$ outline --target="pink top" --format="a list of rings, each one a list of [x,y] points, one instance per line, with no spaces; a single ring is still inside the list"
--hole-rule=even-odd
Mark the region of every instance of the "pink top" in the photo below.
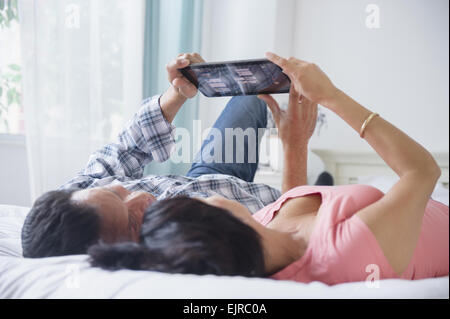
[[[356,214],[361,209],[379,200],[384,194],[374,187],[362,185],[347,185],[345,186],[301,186],[288,191],[275,202],[265,207],[252,216],[262,224],[267,225],[274,217],[274,212],[278,211],[287,199],[316,194],[321,194],[322,200],[317,219],[305,253],[300,259],[274,274],[271,278],[282,280],[290,280],[307,283],[313,281],[320,281],[330,285],[344,282],[359,281],[364,281],[375,274],[374,269],[379,269],[379,279],[395,278],[408,279],[419,279],[449,275],[449,210],[447,206],[433,200],[429,201],[423,219],[422,229],[417,246],[410,264],[400,277],[393,270],[383,253],[376,239],[368,227]]]

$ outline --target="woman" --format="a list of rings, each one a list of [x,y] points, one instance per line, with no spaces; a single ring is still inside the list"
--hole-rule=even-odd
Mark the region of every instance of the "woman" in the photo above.
[[[269,52],[267,57],[282,68],[292,81],[288,111],[281,110],[271,96],[260,96],[268,105],[274,116],[284,148],[286,166],[283,176],[283,196],[253,215],[240,203],[216,196],[203,200],[184,198],[172,199],[152,205],[145,215],[141,232],[140,244],[124,243],[112,246],[95,246],[90,251],[92,264],[109,269],[131,268],[183,273],[255,276],[262,276],[303,282],[320,281],[330,284],[364,280],[375,271],[379,279],[393,278],[416,279],[449,275],[449,207],[429,199],[440,175],[440,169],[429,152],[387,121],[360,105],[333,85],[329,79],[316,65],[293,58],[287,60]],[[386,195],[374,188],[362,185],[333,186],[306,186],[306,162],[301,159],[315,126],[318,103],[335,113],[359,133],[397,174],[401,178]]]

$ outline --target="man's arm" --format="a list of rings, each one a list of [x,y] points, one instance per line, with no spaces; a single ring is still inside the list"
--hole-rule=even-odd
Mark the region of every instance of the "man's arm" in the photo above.
[[[295,187],[307,184],[307,165],[308,143],[314,131],[317,120],[317,104],[311,102],[299,94],[296,90],[294,86],[291,85],[288,109],[284,111],[280,109],[277,102],[270,95],[263,95],[257,96],[267,103],[273,114],[278,129],[279,137],[282,142],[284,154],[284,162],[282,186],[282,194]]]
[[[153,160],[162,162],[168,159],[175,143],[173,137],[174,126],[169,123],[164,117],[159,102],[161,97],[155,96],[144,101],[141,108],[126,125],[115,143],[109,143],[93,153],[89,158],[87,166],[73,179],[61,187],[63,188],[78,188],[82,189],[88,187],[97,180],[111,177],[121,180],[142,178],[144,167]]]
[[[90,156],[87,166],[73,179],[61,188],[86,188],[90,186],[97,180],[109,177],[121,180],[142,178],[145,166],[152,161],[163,162],[169,158],[174,145],[173,133],[175,128],[171,123],[181,107],[188,98],[193,97],[197,94],[197,89],[182,76],[178,69],[193,63],[204,61],[198,54],[183,54],[167,65],[168,79],[172,86],[161,96],[155,96],[144,101],[141,108],[128,123],[120,134],[117,142],[108,144]]]
[[[307,184],[307,157],[308,149],[307,145],[298,145],[298,147],[284,147],[284,162],[282,182],[282,194],[289,190],[295,187],[305,185]]]
[[[178,93],[176,89],[172,85],[162,97],[161,95],[160,101],[160,105],[162,113],[165,119],[170,123],[172,123],[176,115],[184,103],[186,102],[187,98]]]
[[[177,59],[174,60],[167,64],[166,68],[168,76],[168,80],[171,86],[165,94],[161,98],[160,102],[162,111],[166,119],[170,122],[172,122],[176,114],[187,99],[195,97],[198,92],[197,88],[185,78],[178,70],[187,66],[192,63],[201,63],[206,61],[198,54],[195,53],[191,54],[180,54]]]

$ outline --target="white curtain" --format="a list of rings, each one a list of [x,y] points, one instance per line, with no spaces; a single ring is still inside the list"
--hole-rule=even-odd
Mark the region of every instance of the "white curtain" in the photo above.
[[[105,143],[115,139],[120,129],[139,107],[142,97],[142,71],[144,4],[142,0],[127,1],[119,0],[20,0],[19,4],[19,15],[21,26],[21,35],[23,74],[23,101],[24,105],[26,138],[30,171],[31,192],[33,200],[43,192],[54,189],[70,179],[85,166],[90,153]]]

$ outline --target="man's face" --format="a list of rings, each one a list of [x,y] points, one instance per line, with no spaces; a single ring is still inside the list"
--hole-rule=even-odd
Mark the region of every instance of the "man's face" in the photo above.
[[[105,243],[112,243],[121,240],[132,240],[137,242],[139,239],[139,234],[144,212],[157,198],[148,193],[144,192],[131,192],[119,185],[114,185],[83,190],[73,193],[72,200],[90,205],[96,208],[101,218],[101,225],[100,236]]]

